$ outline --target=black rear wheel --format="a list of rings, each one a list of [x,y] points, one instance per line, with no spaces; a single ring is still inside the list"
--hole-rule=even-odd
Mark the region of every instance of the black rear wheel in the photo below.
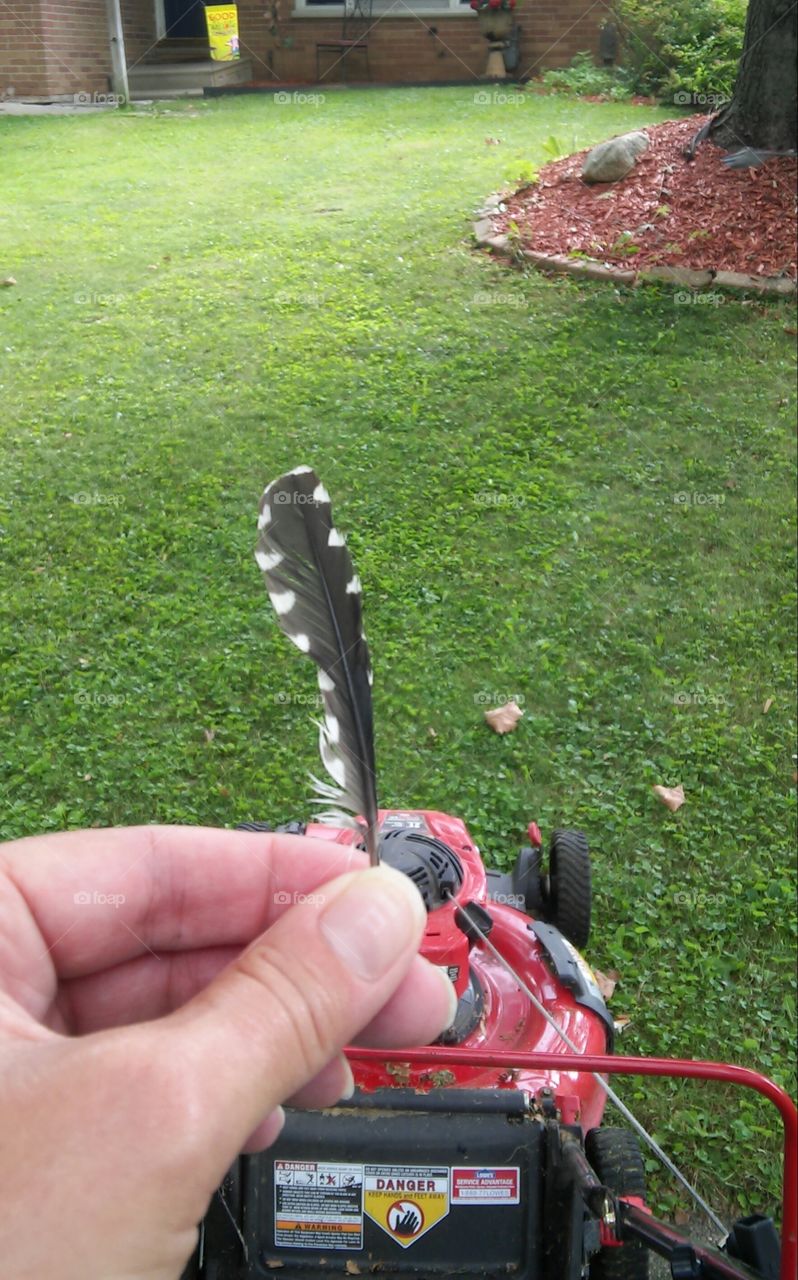
[[[551,836],[549,852],[549,872],[545,884],[545,918],[565,935],[573,945],[580,949],[586,946],[589,938],[591,917],[591,866],[587,839],[581,831],[557,830]]]
[[[589,1162],[600,1181],[616,1194],[645,1197],[645,1174],[643,1160],[636,1135],[630,1130],[608,1127],[591,1130],[586,1137],[585,1152]],[[607,1247],[600,1250],[590,1261],[589,1274],[590,1280],[648,1280],[648,1251],[639,1241],[629,1241],[617,1247]]]

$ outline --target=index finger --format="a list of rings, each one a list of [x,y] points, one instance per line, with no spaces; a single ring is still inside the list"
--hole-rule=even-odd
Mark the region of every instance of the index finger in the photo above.
[[[21,896],[40,935],[41,951],[48,954],[61,979],[85,976],[148,952],[181,951],[214,946],[246,945],[272,923],[285,909],[333,877],[367,865],[367,857],[350,846],[298,836],[185,827],[146,826],[86,831],[27,838],[0,847],[0,877]],[[4,911],[6,931],[13,922],[13,912]]]

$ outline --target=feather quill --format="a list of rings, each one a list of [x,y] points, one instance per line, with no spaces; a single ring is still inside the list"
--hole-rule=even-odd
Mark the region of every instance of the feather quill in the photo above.
[[[280,628],[293,643],[316,662],[324,713],[318,725],[320,757],[332,783],[312,777],[317,803],[333,806],[318,815],[319,821],[365,829],[366,844],[372,864],[379,862],[377,843],[377,804],[371,691],[372,677],[368,648],[362,625],[361,589],[345,540],[334,525],[329,495],[311,467],[299,467],[273,481],[263,493],[258,522],[259,535],[255,558],[262,571]]]

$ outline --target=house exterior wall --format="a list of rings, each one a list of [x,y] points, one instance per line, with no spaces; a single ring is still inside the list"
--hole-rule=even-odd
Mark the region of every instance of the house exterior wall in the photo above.
[[[106,0],[28,0],[14,4],[13,10],[0,5],[0,94],[59,98],[80,95],[108,94],[111,68]],[[122,0],[127,59],[129,63],[142,56],[154,41],[154,0]]]
[[[0,94],[14,93],[22,95],[46,92],[47,73],[45,52],[42,37],[39,3],[35,1],[26,5],[9,7],[0,5]]]
[[[417,17],[376,17],[369,39],[369,58],[372,80],[386,82],[464,81],[483,75],[488,51],[473,12]],[[276,0],[278,36],[270,35],[271,18],[264,0],[238,0],[242,54],[252,58],[254,79],[266,83],[276,77],[283,81],[313,81],[316,76],[316,42],[340,33],[342,16],[292,17],[293,0]],[[522,28],[519,73],[536,74],[545,67],[565,65],[582,49],[598,53],[599,26],[606,13],[601,5],[587,9],[582,0],[519,0],[516,18]],[[362,55],[352,53],[349,76],[353,80],[366,78]],[[321,78],[340,79],[340,66],[325,77],[325,68],[334,66],[338,54],[322,54]]]
[[[13,9],[0,5],[0,95],[67,97],[109,93],[110,60],[106,0],[17,0]],[[483,74],[487,50],[473,12],[438,15],[376,18],[369,39],[369,68],[373,81],[393,83],[467,81]],[[341,15],[294,17],[292,0],[238,0],[242,54],[252,60],[254,80],[262,84],[316,80],[316,43],[341,33]],[[522,29],[519,74],[535,74],[546,67],[566,64],[581,49],[597,52],[602,6],[585,9],[583,0],[520,0],[515,14]],[[154,0],[121,0],[128,66],[139,62],[156,41]],[[321,76],[331,83],[341,78],[336,54],[322,54]],[[347,75],[351,80],[366,79],[362,54],[352,53]]]

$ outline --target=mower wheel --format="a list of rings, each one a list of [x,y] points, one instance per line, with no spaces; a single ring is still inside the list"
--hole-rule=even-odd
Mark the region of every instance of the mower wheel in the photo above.
[[[570,830],[557,830],[552,833],[549,850],[549,871],[544,883],[545,919],[556,927],[576,947],[582,950],[587,944],[590,932],[591,912],[591,865],[587,840],[582,832]]]
[[[532,846],[521,848],[512,876],[513,891],[523,900],[526,912],[535,918],[542,915],[544,908],[542,889],[541,860],[541,852],[539,848]]]
[[[618,1195],[632,1195],[646,1198],[644,1163],[637,1138],[631,1130],[608,1127],[595,1129],[588,1132],[585,1143],[586,1156],[596,1175],[603,1184]],[[591,1258],[589,1269],[590,1280],[648,1280],[648,1250],[638,1241],[629,1241],[619,1246],[604,1247]]]

